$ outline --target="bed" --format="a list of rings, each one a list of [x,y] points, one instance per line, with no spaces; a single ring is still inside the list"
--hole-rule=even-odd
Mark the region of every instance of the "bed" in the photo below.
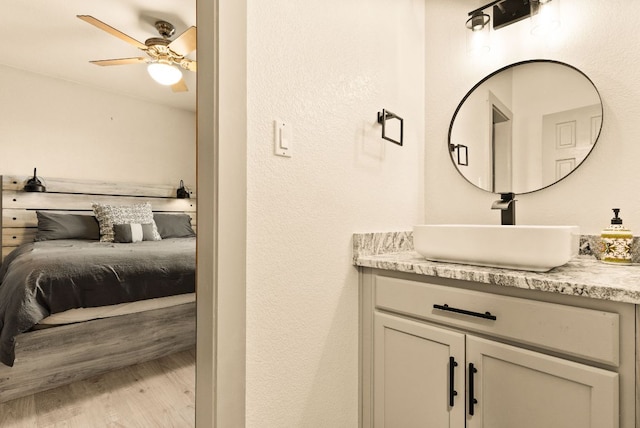
[[[22,188],[28,177],[2,176],[2,265],[0,272],[0,402],[52,388],[112,370],[184,350],[195,345],[195,246],[196,200],[193,192],[188,199],[176,199],[176,187],[97,182],[93,181],[46,179],[46,193],[24,192]],[[153,215],[154,224],[131,224],[112,226],[115,242],[104,242],[102,208],[143,207],[145,216]],[[44,229],[45,220],[86,221],[99,219],[99,240],[92,236],[77,238],[75,229],[69,238],[67,228]],[[173,226],[177,219],[186,217],[191,234]]]

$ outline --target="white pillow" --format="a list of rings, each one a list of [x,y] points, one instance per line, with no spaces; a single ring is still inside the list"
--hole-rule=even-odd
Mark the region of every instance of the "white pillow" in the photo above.
[[[92,206],[100,227],[100,242],[114,242],[114,235],[113,224],[129,224],[133,223],[142,224],[152,224],[153,234],[153,240],[161,240],[161,236],[158,232],[157,227],[154,221],[152,208],[150,203],[144,203],[125,206],[119,206],[97,203],[93,203]]]

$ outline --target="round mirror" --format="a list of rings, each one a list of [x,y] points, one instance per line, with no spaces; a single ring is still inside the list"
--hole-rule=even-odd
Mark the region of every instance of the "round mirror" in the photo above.
[[[449,149],[452,161],[463,177],[478,188],[495,193],[512,192],[518,194],[533,192],[549,186],[564,178],[581,164],[593,148],[599,136],[602,125],[603,108],[600,96],[595,86],[586,75],[574,67],[560,62],[548,60],[531,60],[510,65],[496,71],[483,79],[466,94],[455,111],[449,129]]]

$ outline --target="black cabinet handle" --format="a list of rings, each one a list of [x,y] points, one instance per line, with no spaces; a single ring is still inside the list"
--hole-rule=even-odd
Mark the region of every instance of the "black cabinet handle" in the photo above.
[[[475,385],[474,384],[474,374],[477,373],[477,369],[475,368],[473,363],[469,363],[469,371],[468,369],[469,375],[469,415],[474,416],[474,406],[479,402],[475,398],[474,389]]]
[[[455,405],[454,400],[458,393],[454,388],[455,378],[455,369],[458,365],[454,357],[449,357],[449,385],[450,383],[449,392],[449,404],[451,408]]]
[[[497,320],[497,317],[493,315],[488,311],[484,313],[477,312],[451,307],[447,304],[442,305],[434,304],[432,308],[436,309],[472,316],[485,319],[493,320]]]

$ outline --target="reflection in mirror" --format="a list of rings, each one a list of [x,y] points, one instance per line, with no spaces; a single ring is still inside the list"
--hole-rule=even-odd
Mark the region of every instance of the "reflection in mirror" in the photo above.
[[[596,87],[586,75],[574,67],[563,63],[547,60],[531,60],[510,65],[490,74],[473,87],[462,100],[452,118],[449,133],[449,143],[451,158],[457,169],[467,181],[484,190],[495,193],[513,192],[519,194],[532,192],[552,185],[572,172],[583,162],[597,141],[602,125],[602,102]],[[457,147],[466,146],[467,165],[460,165]]]

